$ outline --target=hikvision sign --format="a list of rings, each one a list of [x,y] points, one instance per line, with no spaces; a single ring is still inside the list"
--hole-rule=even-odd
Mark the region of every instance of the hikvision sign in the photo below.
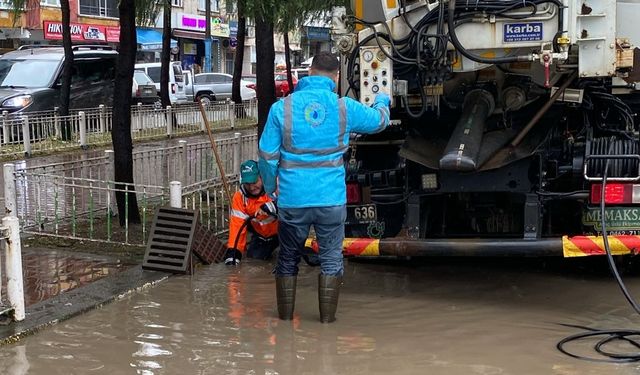
[[[77,42],[86,42],[90,43],[95,42],[119,42],[120,32],[120,27],[109,27],[100,25],[82,24],[71,24],[70,27],[72,41]],[[48,40],[62,40],[62,22],[44,21],[43,28],[44,34],[44,38]]]

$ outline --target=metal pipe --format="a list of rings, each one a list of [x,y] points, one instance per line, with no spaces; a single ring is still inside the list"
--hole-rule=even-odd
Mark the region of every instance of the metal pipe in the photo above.
[[[573,72],[571,75],[560,87],[540,109],[524,128],[522,129],[510,144],[511,147],[517,147],[524,138],[533,127],[550,108],[552,104],[556,101],[558,97],[564,93],[564,91],[572,82],[577,76],[577,72]]]
[[[484,132],[486,119],[490,116],[493,111],[495,106],[492,94],[485,90],[481,89],[476,89],[471,91],[466,95],[462,109],[463,113],[458,121],[456,126],[451,135],[442,157],[439,162],[440,169],[456,171],[473,171],[477,169],[478,165],[478,157]]]
[[[182,208],[182,185],[180,181],[173,181],[171,182],[170,183],[170,206],[174,208]]]
[[[369,238],[345,238],[343,242],[343,255],[348,256],[371,257],[384,256],[515,256],[519,257],[528,256],[563,256],[563,239],[559,238],[546,238],[534,240],[495,238],[473,239],[418,239],[396,238],[373,239]],[[307,239],[305,246],[317,252],[318,246],[314,239]]]
[[[5,210],[5,214],[10,216],[17,217],[17,202],[15,180],[15,165],[12,163],[4,164],[4,194]]]
[[[19,221],[17,217],[9,216],[5,216],[2,220],[2,225],[8,229],[8,237],[5,252],[7,283],[7,293],[10,304],[14,310],[14,321],[21,321],[25,319],[25,307],[24,296],[23,275],[21,249],[21,245]]]

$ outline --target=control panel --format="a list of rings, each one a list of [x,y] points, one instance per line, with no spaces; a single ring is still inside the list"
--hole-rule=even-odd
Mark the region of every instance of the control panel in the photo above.
[[[390,46],[384,46],[384,51],[377,46],[364,46],[360,48],[360,101],[364,104],[371,105],[378,93],[385,93],[393,99],[392,92],[393,80],[392,61],[388,56],[392,55]]]

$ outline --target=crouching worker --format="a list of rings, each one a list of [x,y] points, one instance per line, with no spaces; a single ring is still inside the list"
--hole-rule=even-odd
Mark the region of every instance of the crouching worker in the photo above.
[[[275,203],[265,192],[256,161],[246,160],[241,165],[240,178],[241,186],[239,191],[234,194],[230,210],[229,231],[229,236],[225,258],[225,265],[238,265],[246,251],[246,257],[266,260],[270,258],[273,252],[278,245],[278,223]],[[247,247],[247,231],[252,233],[251,239]]]

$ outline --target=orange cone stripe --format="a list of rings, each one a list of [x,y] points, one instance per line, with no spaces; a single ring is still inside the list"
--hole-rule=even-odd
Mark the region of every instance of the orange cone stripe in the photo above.
[[[346,238],[343,242],[343,254],[346,256],[379,256],[379,239],[361,238]],[[319,248],[316,239],[307,239],[304,246],[310,248],[315,252],[319,252]]]
[[[574,236],[572,237],[564,236],[562,240],[564,257],[577,257],[595,255],[606,255],[603,236]],[[632,254],[636,254],[640,252],[640,236],[626,235],[607,236],[611,253],[615,255]]]

